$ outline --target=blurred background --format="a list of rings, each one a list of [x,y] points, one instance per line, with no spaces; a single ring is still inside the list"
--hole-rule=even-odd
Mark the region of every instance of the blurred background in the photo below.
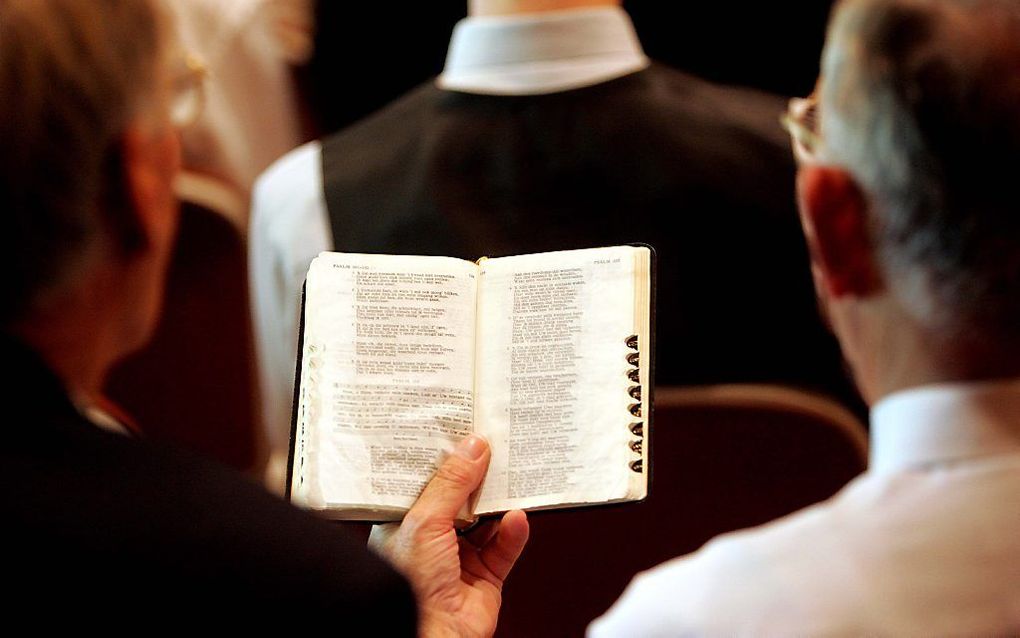
[[[814,0],[792,3],[666,2],[657,0],[633,0],[624,2],[649,57],[717,82],[750,86],[790,96],[806,95],[814,85],[831,0]],[[342,3],[335,0],[320,0],[315,6],[314,56],[299,75],[308,95],[320,134],[340,129],[375,110],[442,70],[449,38],[456,21],[466,16],[466,2],[459,0],[434,0],[428,3],[407,3],[397,15],[386,3]],[[356,93],[345,89],[345,81],[361,88]]]

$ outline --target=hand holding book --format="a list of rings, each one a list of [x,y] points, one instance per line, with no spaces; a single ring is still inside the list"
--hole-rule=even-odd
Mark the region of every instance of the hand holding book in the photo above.
[[[388,558],[410,581],[418,599],[421,616],[419,634],[424,635],[491,636],[495,629],[500,605],[502,585],[526,543],[529,529],[526,515],[520,509],[507,512],[500,522],[490,521],[465,536],[458,536],[454,527],[456,519],[485,476],[491,455],[488,445],[480,435],[472,434],[461,441],[440,467],[401,523],[374,526],[369,542],[370,547]]]

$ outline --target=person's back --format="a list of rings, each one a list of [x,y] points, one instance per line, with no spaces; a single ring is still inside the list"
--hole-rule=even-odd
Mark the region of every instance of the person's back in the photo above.
[[[876,450],[870,469],[831,500],[765,526],[719,537],[693,555],[675,559],[637,577],[612,610],[590,628],[592,636],[757,635],[1000,635],[1020,630],[1020,535],[1015,533],[1020,516],[1020,381],[903,392],[879,403],[872,415]]]
[[[831,391],[840,388],[841,372],[836,344],[817,318],[803,244],[789,191],[793,166],[775,114],[781,107],[778,97],[716,86],[657,65],[649,69],[585,89],[535,96],[487,96],[445,91],[429,85],[366,121],[323,142],[323,181],[335,251],[449,255],[468,259],[634,242],[651,243],[657,250],[657,381],[665,384],[781,380]]]
[[[340,618],[349,629],[414,634],[417,616],[409,584],[384,562],[330,524],[292,508],[240,476],[181,451],[147,442],[106,403],[102,386],[112,364],[146,343],[158,321],[179,211],[173,187],[180,161],[178,105],[189,103],[191,80],[170,38],[165,16],[155,0],[6,0],[0,3],[0,190],[4,230],[0,235],[0,368],[3,380],[4,434],[0,439],[0,498],[4,503],[4,613],[11,626],[97,628],[175,627],[209,622],[247,628],[269,619],[302,625],[312,618]]]
[[[22,619],[58,608],[62,619],[91,625],[117,608],[120,619],[155,618],[173,611],[168,623],[187,623],[203,617],[244,628],[267,618],[281,619],[300,609],[304,617],[294,619],[298,625],[324,614],[344,618],[346,628],[374,629],[384,624],[413,633],[414,613],[410,596],[401,597],[401,582],[340,530],[297,511],[231,471],[185,452],[102,428],[107,418],[90,410],[87,417],[68,398],[61,383],[32,351],[16,340],[0,334],[0,367],[4,376],[5,434],[0,445],[0,494],[5,504],[5,540],[10,547],[3,576],[10,588],[4,608]]]
[[[806,265],[808,260],[790,188],[795,170],[779,120],[783,105],[779,97],[740,88],[720,86],[646,60],[626,15],[619,8],[602,8],[519,15],[473,16],[457,27],[444,74],[342,132],[293,152],[265,173],[257,186],[253,214],[251,265],[265,416],[270,440],[282,447],[289,420],[300,286],[308,263],[320,250],[446,255],[465,259],[637,242],[652,244],[657,250],[657,383],[702,384],[721,382],[786,382],[830,393],[853,404],[855,396],[843,370],[836,343],[819,319]]]
[[[833,15],[816,96],[792,103],[788,120],[799,162],[798,194],[818,292],[871,413],[870,469],[831,500],[774,523],[714,540],[700,551],[639,575],[616,605],[590,627],[590,635],[1012,635],[1020,631],[1020,349],[1020,222],[1014,176],[1020,149],[1020,7],[1010,0],[844,0]]]

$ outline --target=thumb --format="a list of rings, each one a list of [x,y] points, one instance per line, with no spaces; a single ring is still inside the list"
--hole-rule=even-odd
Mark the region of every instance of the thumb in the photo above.
[[[470,496],[480,485],[488,467],[490,452],[488,444],[482,436],[477,434],[470,434],[458,444],[454,450],[440,466],[432,479],[425,488],[416,503],[409,511],[407,516],[413,520],[426,521],[435,524],[452,525],[458,514]]]

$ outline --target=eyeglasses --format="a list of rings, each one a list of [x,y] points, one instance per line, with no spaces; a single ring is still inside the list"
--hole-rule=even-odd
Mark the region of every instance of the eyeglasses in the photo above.
[[[806,98],[794,98],[790,100],[787,112],[781,119],[782,124],[791,136],[794,154],[798,161],[805,163],[813,162],[816,158],[820,143],[817,91]]]
[[[184,55],[173,81],[170,115],[172,123],[179,128],[187,128],[195,123],[204,108],[205,102],[205,83],[208,76],[208,71],[203,61],[196,55],[189,53]]]

